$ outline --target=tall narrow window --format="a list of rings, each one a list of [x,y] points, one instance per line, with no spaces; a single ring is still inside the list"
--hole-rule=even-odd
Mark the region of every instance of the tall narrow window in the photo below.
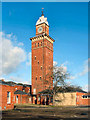
[[[38,42],[38,46],[39,48],[39,44]]]
[[[36,44],[35,42],[35,46],[36,48]]]
[[[36,79],[37,81],[37,76]]]
[[[36,57],[35,55],[35,59],[36,61]]]
[[[10,104],[11,102],[11,92],[7,92],[7,104]]]
[[[41,45],[42,47],[42,43],[41,41]]]
[[[18,96],[16,96],[16,103],[18,103]]]
[[[38,63],[39,65],[39,60]]]
[[[31,102],[31,98],[29,98],[29,102]]]
[[[40,75],[40,79],[41,81],[41,77]]]
[[[36,94],[36,89],[34,87],[33,92],[33,94]]]
[[[42,71],[42,67],[41,65],[41,69]]]

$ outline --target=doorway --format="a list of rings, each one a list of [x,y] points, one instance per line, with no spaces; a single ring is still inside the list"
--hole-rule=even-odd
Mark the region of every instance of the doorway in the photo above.
[[[18,96],[16,96],[16,103],[18,103]]]

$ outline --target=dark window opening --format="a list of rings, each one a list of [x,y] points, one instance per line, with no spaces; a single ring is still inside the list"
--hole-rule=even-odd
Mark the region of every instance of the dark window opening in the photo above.
[[[36,61],[36,57],[35,55],[35,59]]]
[[[42,47],[42,43],[41,41],[41,45]]]
[[[42,71],[42,67],[41,65],[41,69]]]
[[[88,95],[88,98],[90,98],[90,95]]]
[[[35,42],[35,46],[36,48],[36,44]]]
[[[37,81],[37,76],[36,79]]]
[[[88,96],[86,95],[81,96],[84,98],[88,98]]]
[[[41,76],[40,79],[41,81]]]
[[[39,60],[38,63],[39,65]]]
[[[38,42],[38,46],[39,48],[39,44]]]

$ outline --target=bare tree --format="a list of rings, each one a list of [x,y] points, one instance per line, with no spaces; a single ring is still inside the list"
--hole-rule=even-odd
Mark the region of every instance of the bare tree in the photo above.
[[[60,88],[61,87],[65,88],[65,86],[67,86],[66,82],[67,78],[68,80],[70,75],[68,71],[67,73],[67,68],[66,67],[61,65],[61,66],[54,65],[52,69],[51,67],[51,71],[46,75],[46,80],[47,84],[49,84],[49,87],[45,90],[42,92],[53,95],[53,101],[55,101],[55,96],[58,91]],[[52,89],[52,84],[51,84],[48,82],[53,81],[53,87]],[[47,79],[48,77],[49,79],[50,80]]]
[[[69,77],[69,73],[67,71],[66,67],[62,66],[57,66],[57,65],[53,67],[53,75],[52,73],[53,81],[53,101],[55,101],[55,96],[59,89],[61,87],[65,88],[66,84],[66,81]],[[54,103],[53,102],[53,104],[54,104]]]

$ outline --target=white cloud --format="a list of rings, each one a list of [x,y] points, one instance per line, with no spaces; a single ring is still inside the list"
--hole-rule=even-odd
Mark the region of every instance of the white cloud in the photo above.
[[[90,85],[87,84],[83,86],[82,89],[87,92],[89,92],[90,90]]]
[[[89,68],[88,63],[90,63],[90,58],[87,59],[89,60],[84,61],[83,68],[83,70],[82,71],[78,73],[73,76],[71,74],[70,79],[75,79],[81,76],[83,76],[89,72],[90,70],[90,66]]]
[[[23,84],[29,84],[30,86],[30,81],[27,81],[23,82]]]
[[[23,81],[25,80],[21,77],[19,76],[10,76],[10,78],[4,81],[12,81],[17,83],[30,84],[30,80],[26,81]]]
[[[2,51],[0,51],[0,56],[2,53],[2,57],[0,57],[0,64],[2,60],[2,69],[0,69],[0,74],[2,70],[2,74],[4,75],[5,74],[6,75],[16,71],[20,64],[21,63],[25,61],[26,59],[26,55],[25,51],[21,48],[13,45],[12,40],[11,42],[12,36],[14,40],[14,37],[16,41],[16,37],[12,35],[14,34],[10,33],[12,34],[6,34],[2,32],[0,32],[0,41],[2,38],[2,44],[0,44],[0,49],[2,46]]]
[[[9,79],[5,80],[8,81],[12,81],[18,83],[23,83],[23,78],[21,78],[21,77],[17,75],[18,76],[10,76]]]
[[[77,78],[77,76],[71,76],[68,78],[72,80]]]
[[[63,75],[67,73],[67,66],[66,68],[65,64],[61,64],[60,66],[57,66],[58,63],[55,61],[53,63],[54,69],[53,69],[55,74],[55,71],[57,74],[57,71],[60,71],[61,75],[63,74]]]
[[[88,71],[88,62],[90,62],[89,60],[86,60],[83,65],[83,69],[82,72],[79,73],[79,76],[81,76],[85,75]]]
[[[7,39],[8,38],[11,38],[13,35],[13,33],[9,34],[6,34]],[[5,34],[4,33],[4,35],[5,35]]]
[[[55,61],[53,61],[53,66],[56,66],[57,64],[57,62]]]
[[[19,41],[18,46],[23,46],[24,45],[21,41],[20,43]]]
[[[28,56],[26,64],[28,66],[32,65],[31,64],[31,52],[29,52],[27,58]]]
[[[67,61],[65,61],[65,62],[61,64],[61,66],[65,66],[70,63]]]

